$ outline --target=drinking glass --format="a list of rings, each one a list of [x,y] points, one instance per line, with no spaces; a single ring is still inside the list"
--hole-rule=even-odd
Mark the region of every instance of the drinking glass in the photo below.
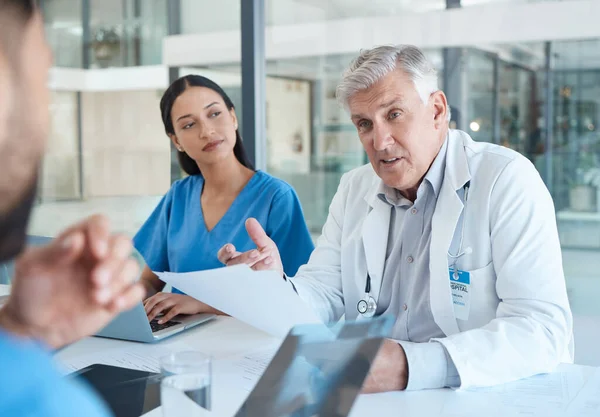
[[[212,364],[210,356],[197,351],[184,351],[170,354],[160,359],[162,378],[161,385],[161,403],[164,417],[173,417],[193,414],[200,406],[207,410],[211,410],[211,390]]]

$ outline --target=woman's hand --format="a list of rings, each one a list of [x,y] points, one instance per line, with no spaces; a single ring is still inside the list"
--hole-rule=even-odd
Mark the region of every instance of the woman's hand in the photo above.
[[[149,321],[153,320],[158,314],[165,313],[158,322],[160,324],[166,322],[179,314],[192,314],[214,312],[215,310],[206,304],[199,301],[190,296],[178,294],[160,292],[144,300],[144,305]]]

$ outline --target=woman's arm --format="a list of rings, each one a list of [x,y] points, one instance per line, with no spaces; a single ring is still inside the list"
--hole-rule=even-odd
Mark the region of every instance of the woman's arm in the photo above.
[[[144,287],[146,294],[145,299],[150,297],[163,290],[165,286],[165,283],[159,279],[157,275],[152,272],[148,266],[145,266],[143,270],[141,275],[140,282]]]
[[[159,323],[166,322],[178,314],[186,314],[209,313],[220,315],[227,315],[216,309],[189,296],[182,294],[161,293],[165,286],[165,283],[159,279],[157,275],[152,272],[148,266],[145,266],[141,276],[140,281],[146,291],[144,306],[150,320],[154,319],[158,314],[162,313],[166,314],[161,319]]]

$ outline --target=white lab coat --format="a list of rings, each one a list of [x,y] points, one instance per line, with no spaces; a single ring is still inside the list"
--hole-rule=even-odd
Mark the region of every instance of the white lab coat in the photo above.
[[[449,133],[445,174],[433,216],[430,252],[430,302],[434,320],[447,337],[436,339],[445,346],[460,375],[462,387],[494,385],[553,370],[559,362],[573,362],[572,317],[567,296],[553,202],[537,171],[527,159],[510,149],[486,143],[475,142],[464,132],[452,129]],[[364,294],[367,271],[372,279],[371,295],[377,300],[381,288],[391,209],[377,197],[380,179],[369,164],[344,174],[332,202],[322,235],[307,265],[301,267],[293,281],[300,296],[315,309],[324,321],[336,321],[345,314],[346,319],[360,319],[356,306]],[[470,247],[473,252],[458,259],[457,267],[471,273],[470,311],[467,321],[455,318],[449,276],[449,250],[456,255],[464,215],[464,248]],[[465,214],[463,212],[463,187],[470,180]]]

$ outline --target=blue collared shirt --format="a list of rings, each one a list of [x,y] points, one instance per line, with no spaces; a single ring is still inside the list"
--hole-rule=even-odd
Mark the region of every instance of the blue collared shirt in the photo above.
[[[409,371],[408,389],[421,389],[460,385],[460,379],[452,361],[442,344],[437,342],[426,343],[432,339],[446,336],[435,322],[430,305],[430,272],[429,268],[432,219],[440,189],[443,183],[448,143],[447,138],[417,191],[417,197],[414,203],[402,196],[398,190],[381,183],[378,195],[380,199],[390,205],[391,214],[385,263],[381,290],[379,296],[377,314],[393,314],[397,318],[393,332],[393,337],[398,340],[403,347],[407,356]]]

